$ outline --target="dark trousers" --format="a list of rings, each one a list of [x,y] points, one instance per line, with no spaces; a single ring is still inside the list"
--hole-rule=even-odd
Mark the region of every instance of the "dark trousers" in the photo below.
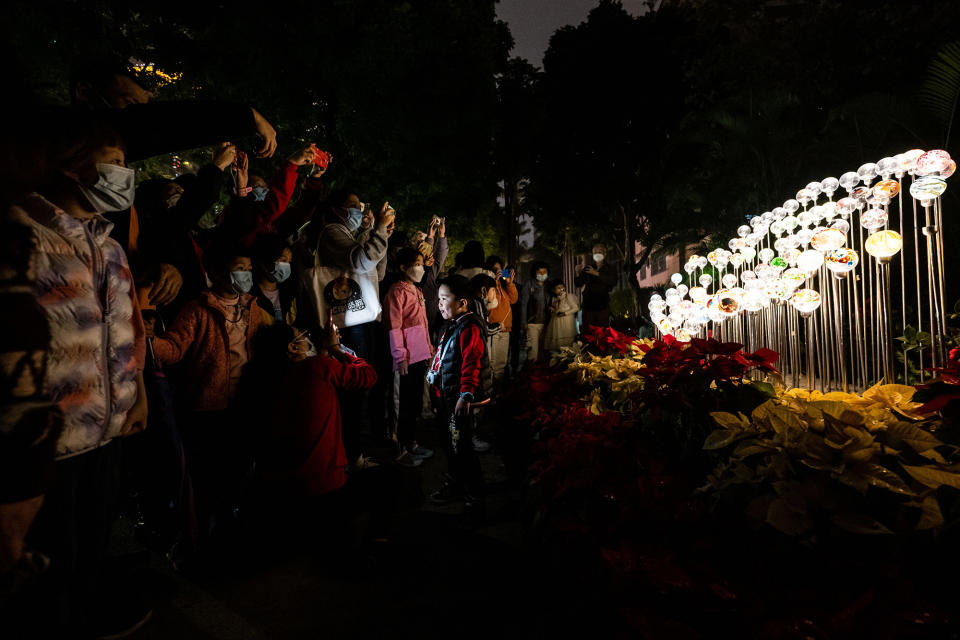
[[[466,496],[476,499],[482,499],[485,493],[479,456],[474,449],[472,440],[475,433],[475,416],[471,415],[461,418],[456,417],[454,413],[455,403],[446,405],[441,413],[443,417],[442,427],[446,452],[448,460],[448,471],[455,485],[462,490]]]
[[[601,310],[582,310],[582,327],[592,326],[599,327],[610,327],[610,313],[609,309],[605,309]]]
[[[198,542],[202,543],[207,539],[215,527],[230,521],[234,510],[240,503],[247,485],[251,460],[248,448],[248,426],[238,411],[228,409],[221,411],[196,411],[185,416],[182,434],[184,453],[192,487],[198,533]]]
[[[92,624],[95,618],[116,600],[115,592],[108,592],[103,569],[109,537],[116,513],[121,471],[120,443],[112,442],[97,449],[57,462],[55,487],[48,493],[27,539],[32,546],[50,557],[51,566],[36,594],[40,615],[32,615],[33,624],[49,629],[69,630],[69,634],[48,637],[69,637]]]
[[[387,464],[356,471],[349,474],[345,485],[339,489],[317,496],[303,496],[292,494],[288,488],[279,488],[267,484],[260,486],[258,524],[267,538],[261,546],[288,548],[308,544],[322,553],[336,556],[342,551],[387,534],[397,507],[402,481],[399,470]]]
[[[175,416],[172,391],[164,372],[155,368],[149,361],[144,376],[149,408],[148,429],[123,441],[124,461],[127,476],[131,479],[146,525],[164,547],[170,547],[182,533],[189,532],[194,537],[196,526],[190,501],[192,493],[182,443]]]
[[[340,392],[342,435],[347,456],[352,463],[362,454],[361,431],[365,425],[371,431],[383,421],[377,419],[384,411],[383,402],[379,395],[368,390]],[[341,343],[354,351],[356,355],[376,367],[377,341],[377,332],[381,329],[376,321],[340,328]],[[378,387],[380,382],[378,375]]]
[[[509,350],[509,366],[512,377],[516,375],[519,369],[519,358],[522,347],[520,343],[520,335],[526,327],[520,327],[515,320],[513,329],[510,333]],[[512,314],[514,318],[519,318],[520,314],[520,303],[512,305]]]
[[[397,434],[399,444],[403,447],[409,447],[416,439],[416,422],[423,410],[423,389],[425,377],[429,362],[427,360],[409,365],[408,374],[400,376],[399,397],[399,410]]]

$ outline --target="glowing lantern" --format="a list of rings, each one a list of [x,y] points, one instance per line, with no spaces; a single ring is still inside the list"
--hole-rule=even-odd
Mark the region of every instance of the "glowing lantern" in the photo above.
[[[859,255],[855,250],[847,248],[841,248],[824,253],[824,263],[828,269],[838,276],[842,276],[854,270],[859,262]]]
[[[790,299],[790,303],[804,316],[808,316],[818,309],[821,304],[821,297],[818,292],[812,289],[799,289],[794,293]]]
[[[902,247],[902,238],[900,234],[892,230],[884,230],[873,234],[867,238],[864,244],[865,251],[876,259],[881,262],[885,262],[898,253]]]

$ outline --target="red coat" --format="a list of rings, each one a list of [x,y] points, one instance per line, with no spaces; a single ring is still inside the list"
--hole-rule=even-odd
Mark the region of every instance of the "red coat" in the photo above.
[[[227,408],[230,394],[230,352],[225,317],[219,307],[212,301],[214,293],[207,291],[202,293],[200,298],[185,305],[164,335],[152,339],[153,352],[163,364],[172,364],[184,360],[188,378],[188,394],[190,409],[200,411],[222,410]],[[246,338],[248,361],[252,351],[253,338],[262,321],[262,312],[251,294],[241,294],[241,301],[248,319]]]
[[[264,201],[259,204],[256,218],[252,223],[251,228],[246,229],[240,240],[241,247],[250,247],[258,236],[270,232],[273,224],[286,210],[295,190],[299,166],[288,161],[268,183],[269,191]]]
[[[337,391],[368,389],[373,387],[376,381],[375,369],[362,359],[346,356],[346,364],[323,354],[292,364],[283,384],[284,393],[277,400],[275,416],[261,461],[266,478],[279,484],[281,488],[302,496],[315,496],[339,489],[345,484],[347,460],[342,438],[341,415]]]

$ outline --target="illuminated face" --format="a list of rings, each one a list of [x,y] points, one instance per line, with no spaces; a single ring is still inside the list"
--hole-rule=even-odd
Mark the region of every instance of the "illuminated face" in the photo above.
[[[446,320],[450,320],[460,315],[466,311],[466,301],[457,299],[447,285],[440,285],[438,292],[439,301],[438,305],[441,316]]]
[[[228,271],[253,271],[252,263],[249,257],[243,256],[236,256],[233,260]]]
[[[418,266],[424,266],[424,259],[422,255],[418,254],[414,262],[408,265],[400,265],[402,270],[405,271],[411,267]]]

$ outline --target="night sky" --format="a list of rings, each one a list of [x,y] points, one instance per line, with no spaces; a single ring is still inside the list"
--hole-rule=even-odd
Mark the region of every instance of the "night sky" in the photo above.
[[[500,0],[497,9],[498,16],[509,24],[515,43],[511,55],[525,58],[533,64],[540,66],[551,36],[558,29],[567,25],[576,25],[585,20],[590,10],[598,4],[598,0]],[[622,4],[628,12],[638,15],[645,10],[646,4],[645,0],[623,0]]]

